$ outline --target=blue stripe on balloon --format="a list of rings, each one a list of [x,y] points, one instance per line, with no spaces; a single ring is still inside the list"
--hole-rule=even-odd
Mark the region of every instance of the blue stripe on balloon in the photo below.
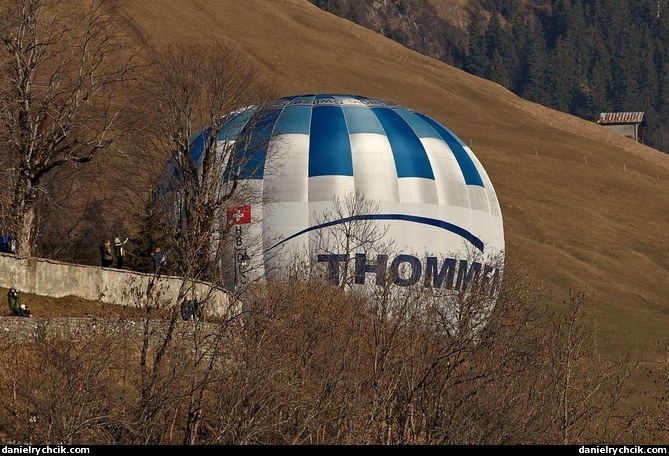
[[[399,115],[406,121],[416,134],[420,138],[428,138],[441,139],[441,136],[428,124],[421,118],[416,114],[406,109],[393,109]]]
[[[434,180],[434,175],[426,152],[417,135],[402,117],[392,110],[387,108],[370,108],[379,120],[387,135],[393,154],[398,177],[414,177],[425,178]]]
[[[309,176],[337,175],[348,176],[353,176],[352,156],[349,136],[344,115],[341,108],[332,106],[315,106],[312,111],[311,124],[311,133],[309,137]]]
[[[211,127],[204,127],[190,142],[190,153],[191,159],[193,163],[197,163],[202,160],[204,151],[205,143],[208,139],[211,131]]]
[[[255,110],[253,109],[246,109],[235,114],[221,118],[219,127],[220,129],[217,137],[217,141],[235,141],[244,127],[253,115]],[[205,143],[211,135],[212,127],[207,126],[198,133],[190,142],[190,151],[192,163],[199,163],[203,158]]]
[[[248,122],[240,134],[242,138],[239,142],[231,158],[226,175],[226,180],[229,180],[229,173],[233,172],[240,179],[262,179],[264,175],[264,169],[269,143],[273,129],[282,110],[273,109],[259,115],[256,122],[252,121]]]
[[[279,117],[273,133],[274,136],[284,134],[301,134],[308,135],[309,133],[311,117],[311,107],[307,106],[289,106],[284,109]]]
[[[378,119],[374,114],[371,109],[361,106],[347,106],[342,108],[348,128],[349,134],[368,133],[386,135]]]
[[[466,185],[475,185],[484,187],[482,179],[475,165],[467,153],[464,149],[464,143],[454,134],[437,122],[425,115],[420,113],[415,113],[431,126],[449,146],[452,151],[464,177]]]
[[[239,133],[251,118],[256,110],[249,108],[237,113],[235,115],[223,117],[221,120],[220,130],[218,136],[218,141],[235,141],[239,135]]]
[[[396,220],[410,222],[437,227],[453,233],[467,240],[480,251],[484,252],[484,244],[482,240],[467,230],[451,223],[436,219],[418,216],[403,214],[368,214],[366,215],[357,215],[323,223],[306,228],[284,239],[267,249],[269,251],[290,240],[309,232],[316,230],[330,227],[335,225],[363,220]]]

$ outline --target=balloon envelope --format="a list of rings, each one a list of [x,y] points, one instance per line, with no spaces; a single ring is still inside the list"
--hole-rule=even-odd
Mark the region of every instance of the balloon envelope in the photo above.
[[[240,204],[227,209],[225,216],[234,226],[234,282],[281,268],[291,254],[307,256],[327,268],[332,280],[341,280],[342,255],[355,259],[356,283],[374,282],[375,276],[389,272],[399,275],[396,284],[455,288],[462,287],[473,274],[485,273],[485,262],[494,256],[499,261],[504,250],[504,235],[500,207],[490,179],[471,149],[447,128],[428,116],[396,104],[353,95],[318,94],[287,97],[276,100],[253,122],[254,107],[230,114],[216,139],[221,147],[231,149],[224,181],[234,174],[255,195],[262,195],[253,202],[240,200]],[[353,223],[377,224],[385,234],[384,240],[392,244],[392,252],[337,252],[337,242],[323,242],[325,230],[336,230]],[[191,142],[191,158],[196,165],[202,162],[204,144],[211,132],[207,127]],[[363,204],[353,210],[333,211],[335,199],[342,201],[356,194],[372,204]]]

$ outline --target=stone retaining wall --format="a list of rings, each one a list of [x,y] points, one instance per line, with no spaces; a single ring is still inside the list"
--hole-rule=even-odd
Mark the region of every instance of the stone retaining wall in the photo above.
[[[181,278],[172,276],[160,276],[111,268],[80,265],[39,258],[31,258],[8,254],[0,254],[0,286],[7,288],[14,287],[20,292],[57,298],[67,296],[72,296],[111,304],[143,307],[150,303],[159,307],[175,306],[187,288],[196,290],[200,298],[206,301],[206,312],[213,316],[231,315],[236,310],[237,304],[233,303],[235,310],[231,308],[229,296],[225,291],[214,287],[210,284],[199,282],[185,285]]]

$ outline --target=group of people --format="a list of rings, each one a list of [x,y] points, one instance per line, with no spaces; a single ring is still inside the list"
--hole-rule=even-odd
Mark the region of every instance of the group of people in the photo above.
[[[26,305],[20,303],[19,292],[13,287],[9,289],[7,296],[8,298],[8,303],[12,316],[25,317],[30,317],[30,312]]]
[[[198,299],[197,293],[195,294],[192,299],[186,299],[185,297],[180,306],[180,312],[181,316],[184,321],[193,320],[202,321],[203,318],[201,305]]]
[[[123,268],[125,253],[125,245],[128,241],[127,237],[123,242],[118,235],[114,239],[113,247],[110,240],[108,239],[103,240],[100,245],[101,261],[103,267],[112,267],[115,257],[116,259],[116,266],[119,270]]]
[[[101,242],[100,247],[101,261],[102,267],[112,267],[115,258],[116,261],[116,268],[121,269],[123,268],[125,253],[126,255],[125,246],[128,241],[128,237],[122,242],[119,236],[115,236],[113,246],[109,239],[106,239]],[[155,247],[151,253],[152,260],[154,265],[155,273],[159,274],[161,269],[166,265],[167,261],[165,254],[160,247]]]

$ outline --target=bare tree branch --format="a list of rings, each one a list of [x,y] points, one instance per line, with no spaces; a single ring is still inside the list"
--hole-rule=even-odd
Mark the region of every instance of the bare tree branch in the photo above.
[[[0,135],[8,143],[7,158],[13,165],[6,179],[12,190],[12,201],[3,223],[17,233],[19,253],[31,255],[34,249],[40,183],[46,177],[70,163],[83,164],[91,162],[100,151],[107,150],[114,141],[113,133],[121,104],[114,100],[114,92],[134,78],[139,65],[136,61],[135,50],[117,34],[102,0],[89,0],[82,9],[68,0],[20,0],[12,3],[0,13],[0,52],[0,118],[3,126]]]

